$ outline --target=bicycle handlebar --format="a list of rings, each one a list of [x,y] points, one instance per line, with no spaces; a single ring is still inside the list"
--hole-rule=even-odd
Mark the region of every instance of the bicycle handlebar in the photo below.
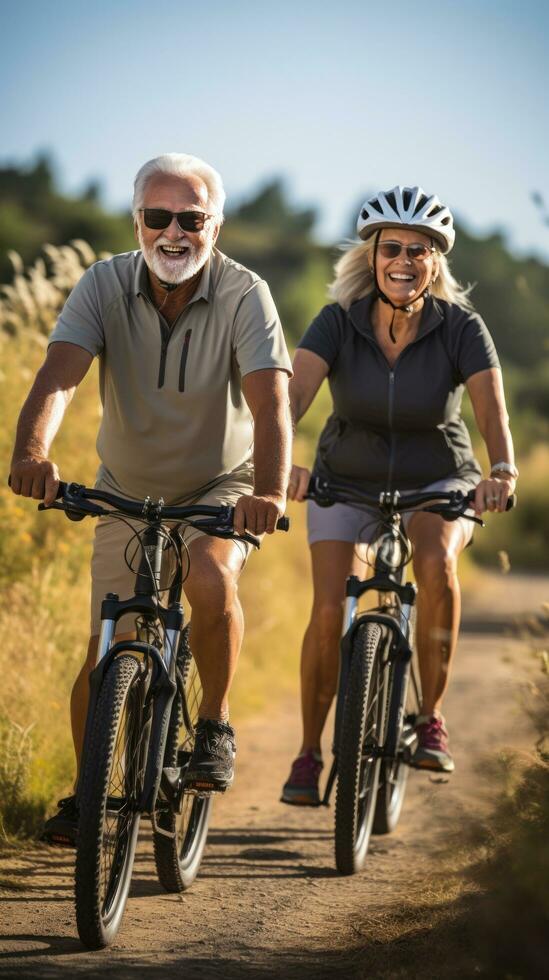
[[[463,516],[480,524],[484,524],[480,519],[466,513],[470,508],[475,496],[474,488],[466,494],[461,491],[426,491],[406,493],[394,492],[382,492],[377,495],[364,492],[351,485],[330,482],[324,478],[316,476],[311,478],[305,498],[313,500],[321,506],[330,506],[335,503],[344,503],[377,508],[388,516],[395,513],[415,509],[422,509],[428,512],[437,513],[450,521]],[[513,494],[507,499],[506,512],[516,506],[517,496]]]
[[[87,516],[107,516],[113,512],[93,502],[98,501],[110,504],[114,508],[130,517],[136,517],[148,523],[158,523],[162,520],[184,521],[207,533],[222,537],[240,537],[257,547],[261,544],[259,539],[246,530],[242,536],[233,531],[234,506],[230,505],[210,505],[166,506],[161,498],[157,503],[147,497],[144,501],[131,501],[106,491],[86,487],[80,484],[60,481],[56,501],[49,505],[42,503],[37,506],[40,511],[53,509],[64,511],[69,518],[78,521]],[[290,524],[288,517],[280,517],[276,525],[277,530],[288,531]],[[192,520],[201,516],[204,520]]]

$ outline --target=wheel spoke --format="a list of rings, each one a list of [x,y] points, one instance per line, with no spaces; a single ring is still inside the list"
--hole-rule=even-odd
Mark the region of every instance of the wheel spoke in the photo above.
[[[174,832],[174,837],[170,838],[158,833],[154,835],[155,860],[160,882],[168,892],[180,892],[189,887],[197,874],[206,837],[211,805],[211,800],[191,794],[184,793],[181,802],[181,812],[175,813],[170,809],[165,810],[161,825],[163,829]],[[197,721],[202,692],[199,675],[187,643],[183,639],[178,656],[178,668],[184,683],[186,712],[180,703],[178,711],[179,728],[173,725],[166,749],[167,765],[181,765],[184,758],[188,758],[194,747],[194,727]],[[178,759],[180,752],[184,757]]]

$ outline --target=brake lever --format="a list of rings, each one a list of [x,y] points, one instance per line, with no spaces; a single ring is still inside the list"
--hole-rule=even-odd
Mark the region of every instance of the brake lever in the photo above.
[[[486,526],[484,521],[476,516],[467,513],[460,509],[453,510],[439,510],[436,506],[421,508],[421,512],[428,512],[436,514],[440,516],[447,522],[451,522],[460,518],[463,517],[475,523],[484,528]]]
[[[87,516],[103,516],[110,513],[102,507],[90,501],[86,501],[86,505],[85,509],[81,509],[78,505],[78,501],[74,502],[65,496],[62,502],[57,500],[49,504],[40,503],[38,506],[38,511],[46,511],[53,509],[63,511],[68,518],[74,521],[79,521],[83,519]]]

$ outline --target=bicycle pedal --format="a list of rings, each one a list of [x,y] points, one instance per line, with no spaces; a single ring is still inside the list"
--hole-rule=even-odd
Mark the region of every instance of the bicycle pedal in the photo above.
[[[185,787],[184,791],[184,795],[195,796],[199,798],[208,798],[213,795],[213,791],[211,787],[207,789],[194,786]]]

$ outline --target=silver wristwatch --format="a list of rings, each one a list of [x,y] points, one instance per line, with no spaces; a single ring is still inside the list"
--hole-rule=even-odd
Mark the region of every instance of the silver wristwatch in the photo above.
[[[498,473],[504,473],[509,475],[516,480],[519,476],[519,472],[516,466],[505,461],[502,461],[492,465],[490,473],[490,476],[494,476]]]

